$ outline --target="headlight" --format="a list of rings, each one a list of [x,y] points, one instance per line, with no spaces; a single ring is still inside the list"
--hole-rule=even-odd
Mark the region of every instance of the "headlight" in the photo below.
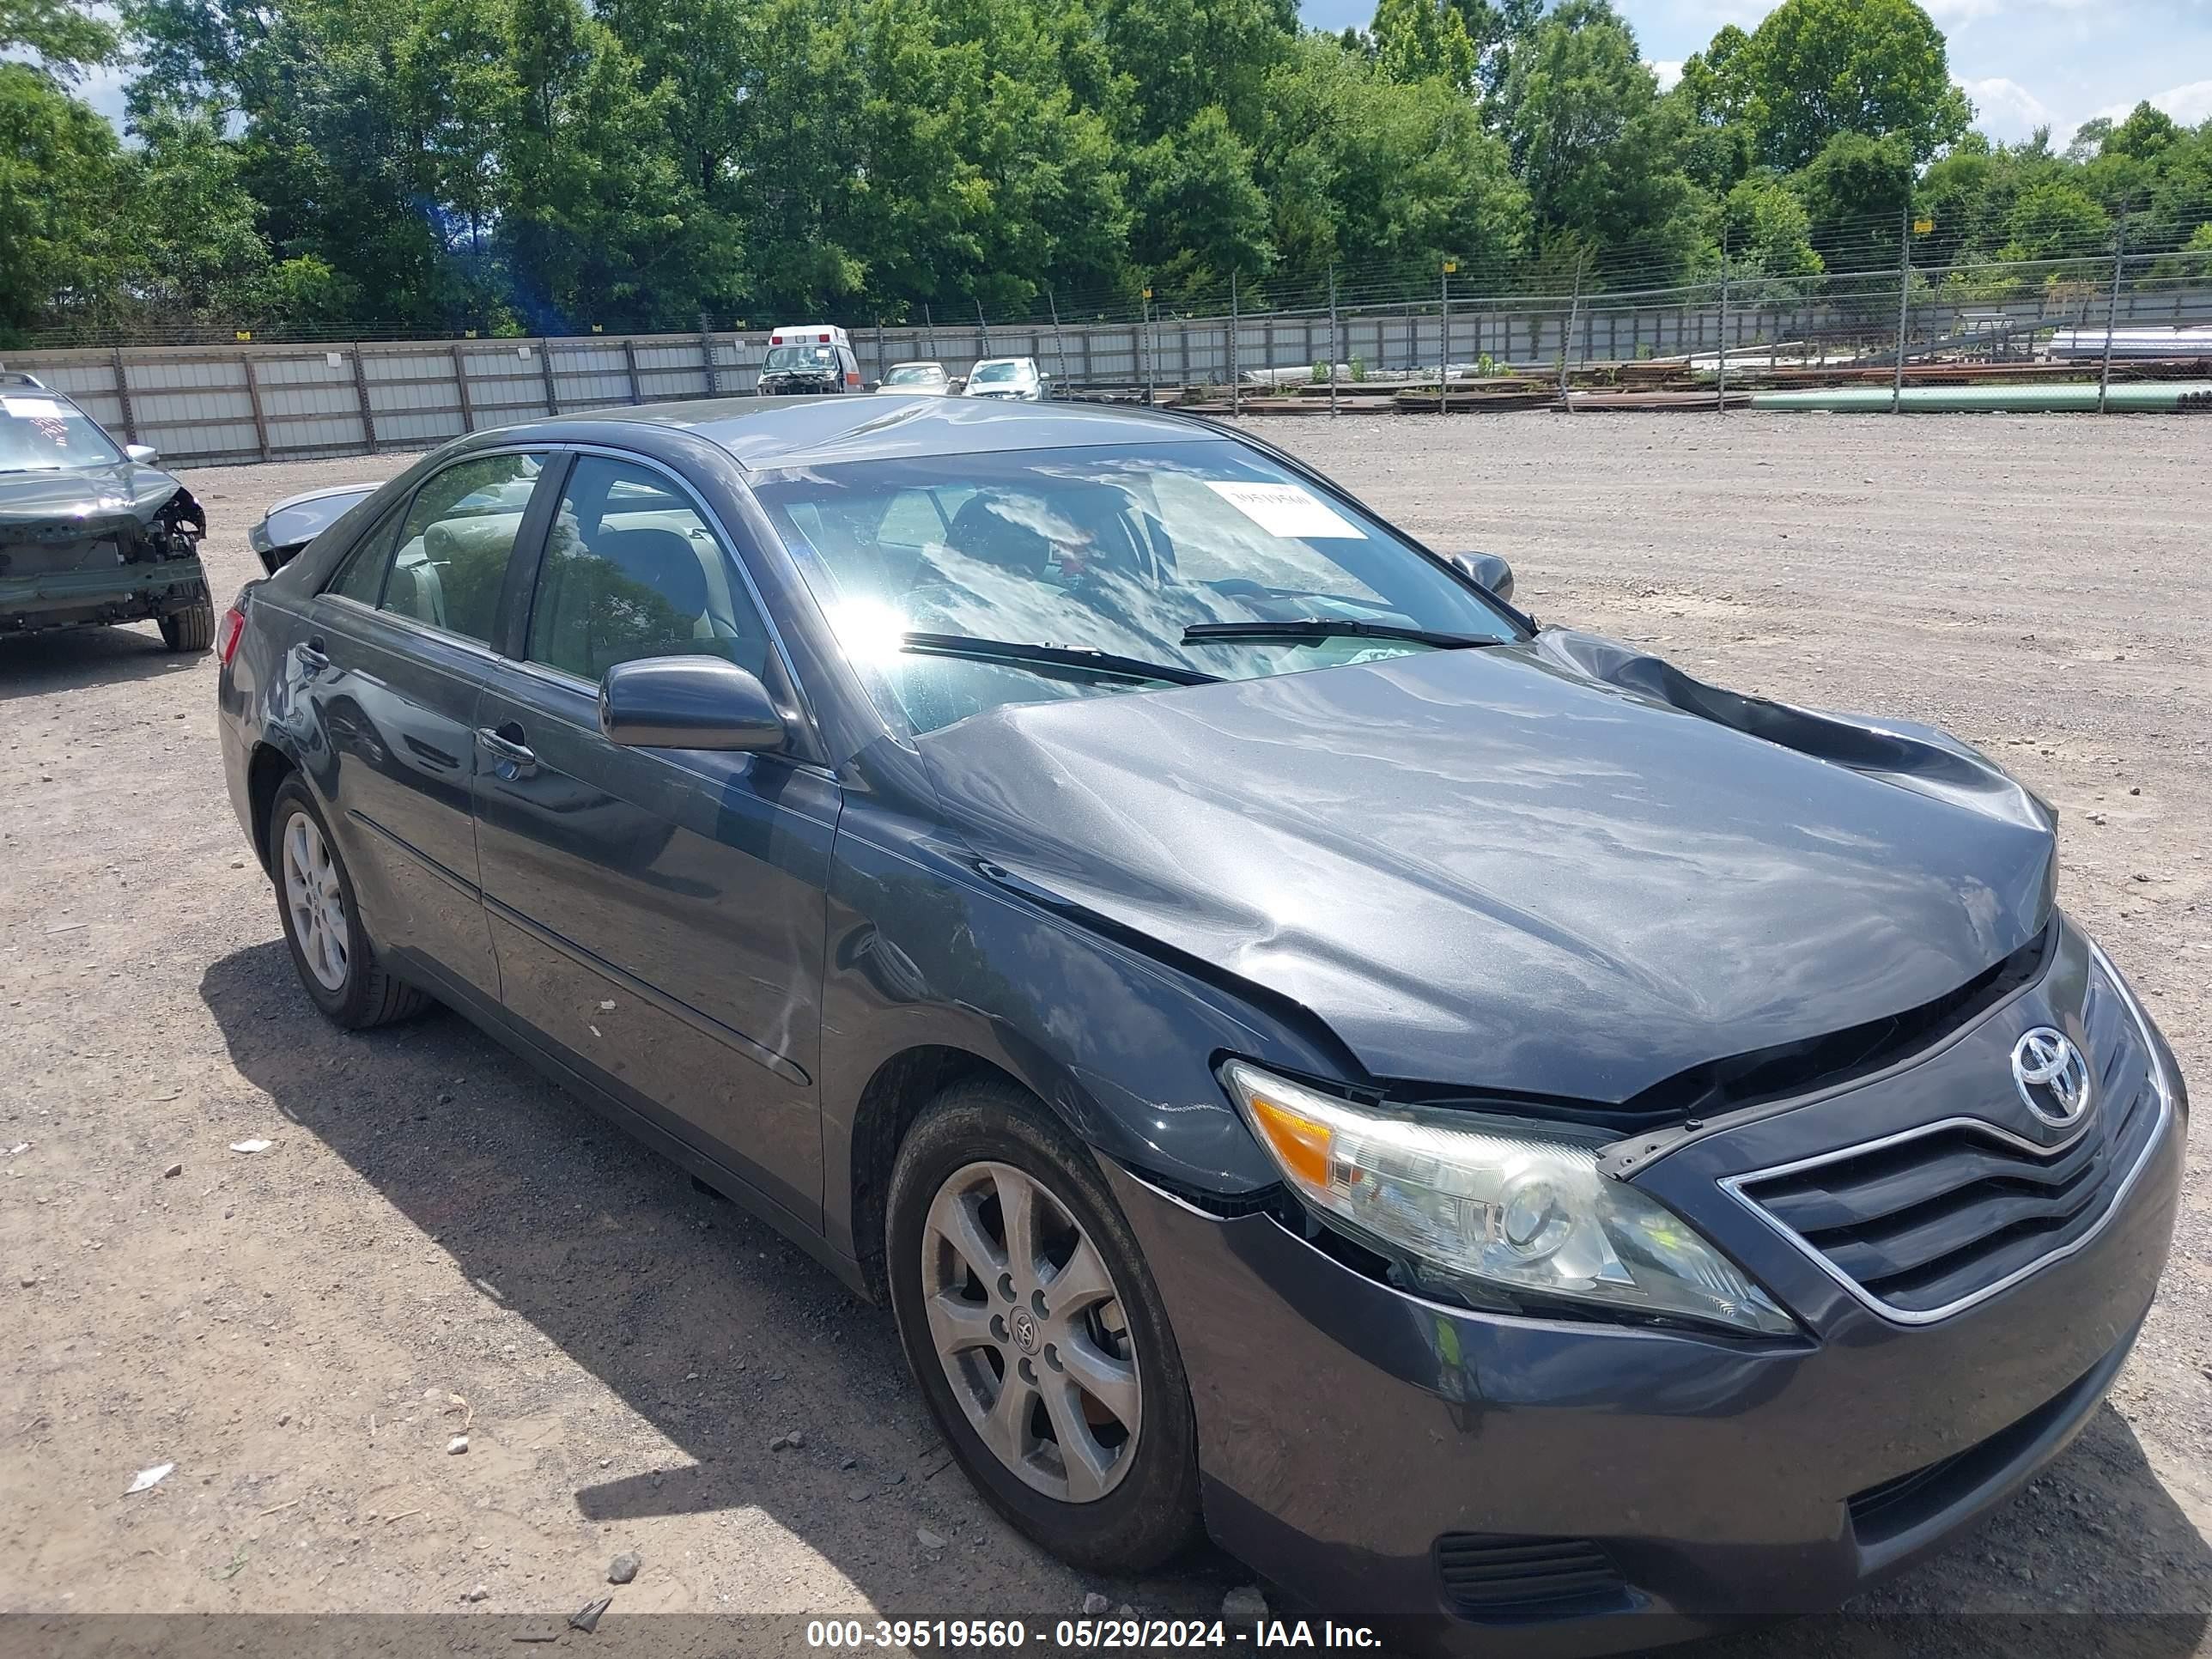
[[[1433,1287],[1494,1304],[1503,1296],[1599,1304],[1618,1311],[1692,1319],[1770,1334],[1795,1334],[1796,1324],[1767,1294],[1663,1206],[1633,1187],[1600,1173],[1594,1148],[1453,1115],[1367,1109],[1281,1079],[1241,1060],[1224,1066],[1221,1076],[1292,1188],[1309,1204],[1403,1258],[1413,1276]]]

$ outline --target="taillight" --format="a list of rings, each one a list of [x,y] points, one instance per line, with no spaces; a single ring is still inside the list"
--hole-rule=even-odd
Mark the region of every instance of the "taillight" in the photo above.
[[[241,641],[246,624],[246,591],[243,590],[221,618],[216,635],[216,648],[220,664],[226,668],[230,665]]]

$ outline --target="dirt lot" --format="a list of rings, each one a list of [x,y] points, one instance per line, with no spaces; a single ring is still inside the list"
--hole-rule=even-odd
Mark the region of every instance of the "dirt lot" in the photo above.
[[[1151,1612],[1211,1610],[1239,1575],[1217,1559],[1146,1583],[1091,1583],[1038,1554],[988,1516],[931,1435],[884,1316],[447,1015],[361,1037],[332,1031],[296,990],[267,882],[248,857],[219,775],[210,658],[168,659],[148,628],[0,646],[0,1255],[11,1316],[0,1346],[0,1612],[566,1613],[602,1593],[617,1598],[599,1646],[635,1611],[1064,1617],[1094,1590]],[[2063,894],[2144,990],[2202,1094],[2212,1094],[2212,421],[1545,416],[1273,422],[1265,433],[1319,462],[1434,544],[1505,552],[1537,613],[1655,644],[1698,675],[1781,697],[1942,721],[1991,751],[2062,810]],[[1736,1638],[1715,1652],[2212,1650],[2212,1184],[2198,1125],[2187,1209],[2159,1306],[2109,1405],[2063,1459],[1981,1532],[1834,1620]],[[398,468],[393,458],[191,473],[215,527],[207,550],[220,605],[253,569],[243,531],[276,495]],[[635,1583],[603,1585],[618,1550],[643,1557]],[[134,1474],[176,1468],[152,1491],[125,1496]]]

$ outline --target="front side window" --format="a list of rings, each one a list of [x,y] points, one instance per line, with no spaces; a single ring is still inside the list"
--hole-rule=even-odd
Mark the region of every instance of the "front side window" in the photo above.
[[[575,464],[555,518],[534,600],[528,647],[530,659],[594,682],[616,664],[641,658],[684,654],[714,654],[765,677],[769,649],[766,630],[716,538],[690,500],[662,475],[647,468],[599,456],[583,456]]]
[[[45,391],[26,388],[0,393],[0,473],[64,470],[112,465],[125,459],[123,453],[94,422],[68,401]]]
[[[487,643],[492,637],[505,571],[544,459],[538,454],[504,454],[463,460],[434,474],[417,489],[399,526],[396,556],[382,588],[380,608],[467,639]]]
[[[1256,449],[1222,440],[890,459],[763,472],[752,482],[846,648],[916,728],[926,731],[1005,703],[1146,690],[1197,678],[1249,678],[1520,637],[1512,619],[1368,514],[1315,489]],[[1087,672],[1082,662],[987,660],[975,641],[1115,658],[1115,672]]]

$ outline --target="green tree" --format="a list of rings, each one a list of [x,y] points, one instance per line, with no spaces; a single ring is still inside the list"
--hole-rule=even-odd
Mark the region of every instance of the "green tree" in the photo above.
[[[1775,175],[1761,173],[1743,179],[1730,190],[1721,205],[1730,269],[1746,275],[1789,279],[1814,276],[1824,270],[1824,261],[1810,244],[1811,220],[1802,199]]]
[[[1759,24],[1729,68],[1730,79],[1739,78],[1742,110],[1755,134],[1759,161],[1787,172],[1807,166],[1840,133],[1904,139],[1915,161],[1925,161],[1966,131],[1972,108],[1950,77],[1945,40],[1926,13],[1911,0],[1785,0]]]
[[[1370,30],[1375,57],[1385,74],[1401,82],[1437,78],[1463,92],[1473,89],[1478,58],[1476,46],[1468,33],[1465,17],[1456,7],[1442,0],[1380,0]]]
[[[666,137],[690,192],[711,210],[730,211],[738,203],[736,157],[744,125],[744,104],[760,64],[755,0],[602,0],[592,11],[637,62],[640,85],[665,100],[659,107]]]
[[[667,142],[669,118],[678,102],[674,87],[643,88],[640,66],[613,33],[577,0],[514,0],[504,55],[514,100],[499,142],[496,235],[510,301],[541,324],[556,319],[574,328],[593,320],[630,325],[686,319],[707,301],[726,299],[738,286],[727,222],[702,205],[678,149]]]
[[[1295,0],[1101,0],[1099,14],[1104,43],[1115,66],[1133,77],[1137,90],[1130,109],[1130,138],[1141,144],[1185,129],[1206,107],[1220,106],[1240,137],[1257,131],[1261,120],[1260,91],[1270,70],[1286,58],[1298,38]]]
[[[1604,0],[1567,0],[1537,27],[1515,59],[1498,100],[1514,170],[1525,185],[1538,225],[1549,232],[1569,232],[1613,267],[1662,276],[1683,269],[1694,258],[1698,244],[1697,191],[1677,162],[1685,136],[1682,106],[1659,96],[1655,76],[1642,60],[1632,32]]]
[[[1253,177],[1253,151],[1231,131],[1225,112],[1217,106],[1201,111],[1182,132],[1165,136],[1138,154],[1133,172],[1138,185],[1135,249],[1162,300],[1208,290],[1232,273],[1247,277],[1265,275],[1274,263],[1268,202]]]
[[[66,0],[0,0],[0,53],[32,55],[56,80],[73,85],[86,69],[112,60],[118,45],[116,29]]]
[[[240,154],[204,109],[162,107],[133,124],[141,143],[131,187],[132,244],[142,269],[133,285],[135,306],[148,316],[170,321],[254,321],[270,308],[270,252],[258,228],[259,208],[244,185]]]
[[[1852,131],[1837,133],[1791,181],[1809,216],[1813,241],[1831,270],[1852,270],[1887,267],[1897,263],[1903,218],[1909,207],[1915,180],[1911,139],[1900,134],[1877,137]]]
[[[112,126],[88,106],[69,95],[50,74],[30,64],[0,61],[0,339],[39,324],[111,323],[128,262],[130,243],[122,226],[129,199],[130,170]]]
[[[1458,11],[1477,57],[1476,79],[1486,97],[1494,95],[1510,74],[1515,52],[1527,44],[1543,15],[1549,0],[1449,0],[1453,9]]]
[[[1378,66],[1326,38],[1309,37],[1271,74],[1266,89],[1267,120],[1258,143],[1255,177],[1270,205],[1278,261],[1290,276],[1317,281],[1333,258],[1394,262],[1432,276],[1440,254],[1457,257],[1468,280],[1498,281],[1528,240],[1528,198],[1511,172],[1504,143],[1485,129],[1475,106],[1439,80],[1395,82]]]
[[[2008,240],[1997,256],[2003,261],[2057,260],[2094,253],[2109,246],[2111,222],[2101,206],[2077,185],[2060,179],[2032,185],[2021,195],[2007,217]]]

